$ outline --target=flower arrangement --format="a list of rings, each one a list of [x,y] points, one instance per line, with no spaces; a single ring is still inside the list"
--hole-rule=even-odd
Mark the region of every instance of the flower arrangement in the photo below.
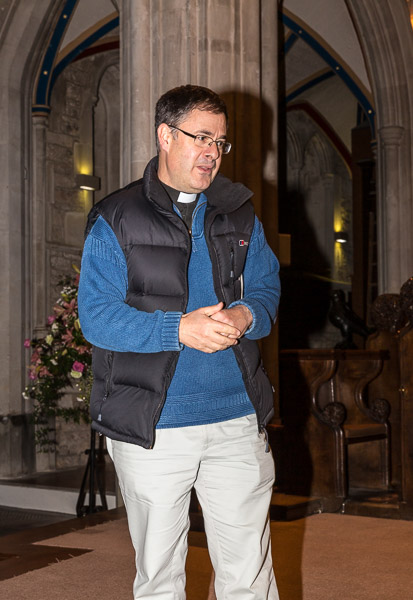
[[[79,277],[79,270],[75,267],[76,275],[59,282],[62,287],[58,300],[53,308],[53,314],[47,318],[48,334],[40,339],[25,339],[24,346],[33,350],[28,368],[30,382],[23,393],[24,399],[33,401],[33,421],[36,426],[36,441],[41,451],[51,451],[56,447],[55,428],[50,425],[51,417],[61,417],[66,421],[89,423],[89,403],[92,381],[91,358],[91,346],[84,338],[79,324],[77,301]],[[77,402],[71,407],[62,406],[60,401],[69,387],[73,387],[77,394]]]

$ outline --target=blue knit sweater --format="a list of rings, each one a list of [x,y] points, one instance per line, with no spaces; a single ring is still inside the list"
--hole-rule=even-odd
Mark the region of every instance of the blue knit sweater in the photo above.
[[[156,311],[152,314],[139,311],[125,303],[127,287],[127,267],[125,258],[114,233],[103,218],[99,217],[86,240],[83,253],[79,292],[79,317],[84,335],[93,345],[120,352],[141,352],[148,353],[169,350],[180,350],[180,356],[157,427],[162,428],[178,427],[223,421],[251,414],[254,410],[249,399],[232,348],[211,355],[179,344],[178,333],[181,313]],[[253,316],[253,322],[246,336],[255,340],[268,335],[276,315],[280,292],[277,260],[267,244],[261,223],[256,219],[250,243],[244,273],[244,298],[230,306],[241,303],[249,308]],[[217,303],[212,277],[212,267],[205,239],[203,225],[207,198],[201,194],[193,216],[192,233],[192,249],[188,269],[188,282],[189,294],[186,312]]]

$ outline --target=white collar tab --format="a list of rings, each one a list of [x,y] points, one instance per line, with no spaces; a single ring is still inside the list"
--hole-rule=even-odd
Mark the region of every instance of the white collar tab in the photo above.
[[[196,200],[197,194],[192,194],[181,192],[180,192],[178,197],[177,202],[182,203],[188,204],[193,202]]]

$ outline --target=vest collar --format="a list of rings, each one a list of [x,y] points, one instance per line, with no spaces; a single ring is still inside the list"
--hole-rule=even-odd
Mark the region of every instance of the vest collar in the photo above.
[[[204,191],[210,210],[218,209],[219,213],[229,213],[235,210],[249,200],[254,193],[241,183],[234,183],[226,177],[218,173],[214,180],[207,190]],[[167,192],[160,182],[157,175],[158,165],[158,157],[156,156],[150,160],[145,170],[143,178],[144,190],[145,196],[154,202],[163,209],[170,211],[172,203]]]
[[[172,209],[172,202],[166,190],[160,182],[157,174],[158,166],[158,157],[156,156],[150,160],[145,169],[143,177],[144,194],[146,198],[153,202],[159,207],[170,212]]]
[[[253,195],[252,191],[241,183],[235,183],[226,177],[218,173],[214,180],[208,189],[204,192],[208,201],[208,205],[210,209],[219,209],[219,212],[224,213],[230,213],[238,208],[250,199]]]

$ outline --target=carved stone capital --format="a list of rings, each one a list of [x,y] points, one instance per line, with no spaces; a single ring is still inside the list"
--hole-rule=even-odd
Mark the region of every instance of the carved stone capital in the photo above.
[[[33,113],[32,115],[32,119],[33,127],[36,129],[47,129],[49,125],[49,117],[43,114],[39,114]]]
[[[405,131],[404,127],[398,126],[386,126],[379,129],[378,133],[381,141],[385,147],[388,146],[398,146],[401,144]]]

